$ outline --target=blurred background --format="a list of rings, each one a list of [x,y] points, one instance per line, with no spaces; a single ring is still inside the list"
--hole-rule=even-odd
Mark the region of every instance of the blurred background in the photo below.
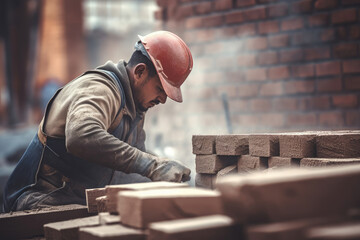
[[[360,125],[360,0],[156,0],[1,0],[0,12],[0,194],[7,178],[35,133],[48,100],[57,89],[85,71],[111,60],[116,62],[120,59],[128,60],[132,53],[134,44],[138,39],[137,34],[144,35],[156,30],[169,30],[181,36],[192,50],[194,61],[193,71],[182,87],[184,101],[181,105],[170,100],[165,104],[148,111],[145,123],[147,149],[159,155],[180,160],[193,169],[195,157],[192,153],[191,136],[198,134],[226,134],[315,130],[358,129]]]

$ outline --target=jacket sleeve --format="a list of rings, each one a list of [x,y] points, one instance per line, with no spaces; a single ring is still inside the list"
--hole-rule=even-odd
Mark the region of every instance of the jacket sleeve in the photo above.
[[[139,159],[143,153],[138,149],[118,139],[109,133],[107,131],[116,115],[121,103],[121,99],[118,91],[115,85],[109,81],[100,78],[92,77],[82,83],[77,85],[71,92],[72,99],[68,109],[66,120],[65,133],[66,145],[68,152],[80,158],[128,173],[137,171],[134,167],[134,159]]]

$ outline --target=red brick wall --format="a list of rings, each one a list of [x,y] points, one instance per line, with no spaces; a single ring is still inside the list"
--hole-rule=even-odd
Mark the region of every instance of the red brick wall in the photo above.
[[[223,93],[227,94],[232,125],[235,133],[248,132],[323,129],[339,129],[358,128],[360,124],[359,98],[360,80],[360,0],[352,0],[224,0],[192,1],[188,0],[158,0],[159,9],[155,16],[164,22],[164,28],[178,33],[188,44],[194,56],[194,70],[183,88],[185,103],[176,105],[171,103],[163,109],[153,110],[160,114],[159,121],[148,125],[155,126],[161,122],[168,123],[174,132],[167,133],[163,130],[164,138],[178,149],[181,143],[187,147],[186,151],[190,151],[188,144],[192,134],[227,133],[225,117],[221,97]],[[173,123],[176,117],[177,125]]]

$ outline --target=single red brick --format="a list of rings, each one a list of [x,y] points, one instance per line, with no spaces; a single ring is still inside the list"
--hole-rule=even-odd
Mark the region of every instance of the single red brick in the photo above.
[[[289,69],[289,67],[287,66],[278,66],[276,67],[272,67],[268,69],[268,75],[270,80],[286,79],[287,78],[290,76]]]
[[[265,52],[261,52],[257,54],[257,61],[259,65],[267,65],[274,64],[278,63],[278,55],[276,51],[269,51]]]
[[[255,0],[237,0],[236,5],[238,7],[242,7],[251,6],[256,4]]]
[[[293,77],[311,77],[315,75],[315,68],[313,64],[305,64],[303,65],[296,65],[292,67],[292,73]]]
[[[238,89],[238,96],[241,97],[253,97],[258,95],[259,89],[259,84],[255,83],[256,84],[242,84]]]
[[[262,50],[267,48],[267,38],[265,37],[254,37],[256,38],[251,38],[246,41],[246,46],[247,50]]]
[[[318,115],[319,122],[317,123],[321,126],[332,126],[336,127],[343,126],[344,124],[344,118],[342,112],[319,112]]]
[[[357,13],[355,8],[353,9],[345,9],[337,11],[332,13],[331,20],[333,24],[343,23],[347,23],[354,22],[357,20]]]
[[[351,26],[349,30],[349,39],[360,39],[360,26],[356,25],[355,26]]]
[[[266,114],[261,114],[257,116],[259,119],[259,123],[256,125],[259,126],[263,126],[263,127],[268,129],[271,127],[283,127],[284,123],[284,114],[282,113],[264,113]]]
[[[294,13],[308,13],[312,11],[312,0],[303,0],[299,1],[292,3],[291,10]]]
[[[259,22],[258,25],[258,33],[263,34],[274,33],[279,32],[279,22],[277,21],[265,21],[263,22]]]
[[[327,26],[329,25],[329,19],[330,15],[327,13],[322,13],[320,14],[312,15],[308,17],[308,24],[310,27]]]
[[[241,54],[239,55],[238,56],[238,65],[242,67],[245,66],[254,66],[256,63],[256,55],[254,54]]]
[[[268,14],[270,18],[280,17],[284,16],[288,14],[288,4],[286,3],[282,3],[278,4],[270,5],[268,8]]]
[[[233,1],[231,0],[215,0],[215,4],[214,8],[216,11],[220,11],[227,10],[233,8]]]
[[[325,29],[324,31],[323,29],[320,35],[320,40],[324,42],[333,41],[335,38],[335,30],[333,29]]]
[[[335,0],[317,0],[315,3],[315,8],[321,10],[328,9],[332,9],[337,7],[337,2],[339,1]]]
[[[360,60],[347,60],[349,61],[344,61],[342,64],[343,68],[343,72],[346,73],[359,73],[360,71]]]
[[[300,29],[304,27],[304,22],[302,18],[298,17],[297,18],[293,18],[285,20],[284,19],[281,23],[281,30],[283,31],[287,31]]]
[[[358,106],[358,96],[354,94],[349,94],[345,95],[333,95],[332,98],[332,102],[335,107],[346,108],[352,108]]]
[[[253,8],[245,10],[243,12],[244,19],[247,21],[250,21],[264,19],[266,18],[266,8],[264,7],[255,7],[257,8]]]
[[[359,127],[360,125],[360,112],[357,110],[353,111],[350,111],[346,112],[346,117],[345,115],[346,121],[346,125],[349,126],[355,126]]]
[[[325,59],[330,58],[330,51],[329,47],[311,47],[313,48],[309,48],[305,49],[305,60],[314,60]]]
[[[225,21],[227,24],[238,23],[244,22],[244,18],[243,13],[242,11],[235,11],[237,12],[233,12],[227,13],[225,15]]]
[[[238,36],[242,37],[245,36],[255,35],[256,31],[255,23],[249,23],[247,24],[242,24],[242,25],[238,27],[237,32]]]
[[[312,44],[317,41],[318,37],[317,32],[316,32],[312,30],[304,30],[306,31],[299,32],[292,34],[291,41],[292,45],[307,45]]]
[[[307,98],[306,99],[306,110],[323,110],[330,109],[330,97],[328,96],[312,96]]]
[[[264,68],[253,68],[255,69],[250,69],[246,71],[246,79],[249,81],[262,81],[266,80],[266,69]]]
[[[200,2],[199,4],[198,2],[196,6],[195,4],[195,12],[198,14],[206,14],[211,12],[212,8],[212,2]]]
[[[221,15],[217,15],[215,16],[209,16],[204,18],[203,21],[203,26],[206,27],[215,27],[219,26],[223,24],[223,16]]]
[[[360,76],[352,76],[350,77],[346,77],[344,80],[345,86],[345,90],[360,90]]]
[[[333,56],[337,58],[347,58],[354,57],[358,56],[358,45],[355,43],[341,43],[334,46],[333,47]]]
[[[268,83],[265,83],[261,85],[260,90],[259,92],[260,96],[279,96],[283,95],[283,89],[282,82],[272,82]],[[266,110],[271,110],[271,102],[267,99],[263,100],[265,101],[264,106],[269,106],[268,109],[263,109]]]
[[[202,26],[202,18],[200,17],[197,17],[193,18],[189,18],[185,20],[185,25],[187,29],[191,29],[198,28]]]
[[[302,80],[300,81],[293,81],[285,82],[284,85],[284,90],[286,94],[290,94],[305,93],[310,93],[314,92],[315,88],[315,85],[313,80]]]
[[[304,56],[304,53],[302,49],[290,49],[288,50],[284,50],[280,51],[280,62],[285,63],[293,62],[297,62],[303,60]]]
[[[341,69],[340,62],[338,61],[330,61],[332,62],[327,62],[316,64],[316,75],[319,76],[333,75],[337,75],[341,73]]]
[[[342,82],[341,78],[331,78],[329,79],[318,79],[317,82],[317,92],[334,92],[341,91],[342,89]]]
[[[276,98],[272,100],[273,104],[273,109],[276,111],[293,111],[298,110],[297,106],[297,102],[298,102],[296,98],[283,97],[281,98]]]
[[[253,99],[249,101],[250,105],[250,110],[253,112],[267,112],[271,110],[271,102],[266,99],[261,99],[257,98],[259,99]]]
[[[317,121],[317,118],[315,113],[289,113],[287,116],[287,126],[312,126],[316,125]]]
[[[269,46],[272,47],[278,48],[279,47],[285,47],[289,45],[289,35],[285,34],[280,35],[270,36],[269,35],[268,43],[269,41]]]
[[[175,14],[175,18],[179,20],[192,16],[193,16],[195,11],[194,10],[193,5],[185,5],[181,6],[178,6]]]

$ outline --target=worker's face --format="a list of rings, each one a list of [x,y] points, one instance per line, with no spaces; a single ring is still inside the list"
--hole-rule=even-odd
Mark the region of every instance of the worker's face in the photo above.
[[[160,103],[166,103],[167,96],[163,88],[159,78],[157,74],[153,77],[149,77],[147,65],[140,63],[134,67],[133,72],[134,70],[133,92],[135,103],[138,109],[145,111],[154,106]]]

